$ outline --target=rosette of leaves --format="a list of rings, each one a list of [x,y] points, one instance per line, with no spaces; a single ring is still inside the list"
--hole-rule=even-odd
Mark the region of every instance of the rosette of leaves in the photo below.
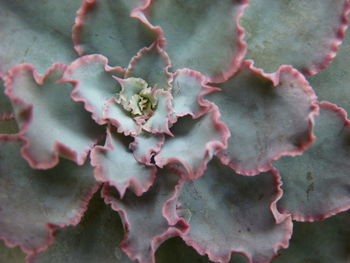
[[[350,257],[349,242],[349,211],[350,203],[348,165],[350,124],[347,118],[348,96],[349,37],[345,37],[350,7],[349,0],[296,1],[188,0],[79,0],[46,1],[0,0],[0,78],[0,240],[0,262],[14,263],[83,262],[131,263],[200,262],[298,263],[303,262],[348,262]]]

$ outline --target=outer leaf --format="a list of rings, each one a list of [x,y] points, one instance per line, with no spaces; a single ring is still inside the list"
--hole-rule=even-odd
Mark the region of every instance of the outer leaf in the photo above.
[[[332,102],[345,109],[350,114],[350,87],[349,89],[350,77],[349,71],[350,63],[350,31],[348,30],[345,38],[337,54],[337,55],[329,66],[318,74],[308,77],[310,84],[315,90],[320,100],[324,100]]]
[[[175,70],[186,67],[202,72],[214,82],[222,81],[226,79],[237,70],[245,52],[245,45],[242,43],[243,31],[238,24],[239,19],[246,5],[246,1],[232,0],[217,1],[205,0],[187,0],[175,1],[165,0],[161,1],[157,0],[151,0],[143,9],[152,25],[160,26],[164,33],[165,51],[170,55]]]
[[[124,233],[120,219],[117,213],[106,206],[101,198],[95,195],[90,204],[86,214],[79,225],[74,227],[68,227],[57,231],[55,243],[45,251],[37,255],[33,255],[28,259],[29,263],[60,263],[64,262],[71,263],[94,263],[103,261],[105,263],[133,263],[117,246],[122,239]]]
[[[65,68],[62,64],[55,64],[43,75],[39,76],[32,66],[28,64],[22,64],[12,69],[7,77],[6,85],[7,93],[12,101],[17,120],[21,130],[20,132],[21,136],[26,142],[22,150],[23,155],[32,167],[44,169],[50,168],[56,165],[59,159],[59,155],[64,156],[76,162],[81,165],[85,160],[90,149],[103,134],[103,130],[92,121],[88,113],[83,109],[82,105],[71,100],[70,96],[71,88],[69,84],[59,82]]]
[[[139,196],[148,190],[148,189],[152,184],[154,180],[156,172],[156,169],[154,165],[147,166],[137,161],[130,150],[128,149],[129,145],[128,138],[124,137],[113,130],[109,128],[107,135],[107,139],[104,146],[96,146],[92,151],[91,157],[92,161],[92,165],[96,167],[95,172],[95,178],[101,182],[107,182],[118,190],[121,196],[123,196],[127,188],[130,188]]]
[[[53,169],[49,170],[33,170],[21,156],[19,151],[22,145],[21,141],[15,137],[2,136],[0,140],[1,161],[0,166],[0,239],[4,239],[7,244],[20,246],[25,252],[36,252],[46,248],[53,241],[53,229],[58,226],[75,225],[79,222],[81,217],[87,206],[89,200],[98,187],[92,176],[92,169],[90,165],[78,166],[70,161],[62,159],[58,165]]]
[[[71,28],[74,23],[75,12],[79,7],[81,0],[64,0],[60,1],[50,0],[46,1],[38,0],[29,1],[23,0],[0,0],[0,37],[1,41],[0,58],[0,73],[5,72],[11,67],[19,63],[33,63],[41,74],[54,62],[61,62],[68,63],[77,57],[76,56],[71,38]]]
[[[290,217],[279,214],[275,206],[276,201],[281,197],[280,181],[276,171],[270,171],[255,177],[247,177],[236,174],[229,167],[222,165],[217,158],[210,162],[204,175],[199,179],[187,182],[183,181],[178,185],[176,194],[166,207],[166,213],[170,223],[178,221],[182,216],[190,226],[189,231],[181,235],[185,242],[193,247],[201,254],[207,254],[210,260],[217,262],[229,262],[232,253],[241,253],[246,255],[250,262],[259,263],[268,262],[280,247],[286,248],[292,231],[292,225]]]
[[[280,251],[280,256],[273,260],[272,263],[295,263],[308,262],[327,263],[331,262],[338,263],[342,263],[349,262],[350,254],[349,246],[350,242],[350,232],[349,228],[350,222],[350,218],[349,211],[321,222],[307,223],[294,223],[294,229],[289,249]]]
[[[3,82],[1,78],[1,73],[0,76],[0,134],[13,134],[18,133],[18,128],[13,111],[10,100],[9,99],[4,92],[4,87]]]
[[[280,210],[292,214],[293,219],[300,221],[310,221],[319,220],[349,209],[350,205],[349,187],[350,187],[349,161],[350,149],[350,122],[346,119],[346,115],[344,111],[332,104],[323,102],[321,105],[320,116],[316,117],[314,131],[316,138],[316,143],[302,155],[293,158],[287,157],[280,159],[274,164],[278,169],[281,175],[283,182],[284,195],[278,204]]]
[[[247,175],[252,175],[271,169],[271,162],[284,155],[295,155],[300,154],[314,141],[311,132],[313,115],[317,112],[318,107],[315,94],[301,74],[289,66],[282,66],[275,75],[271,77],[254,68],[251,61],[245,61],[238,73],[226,82],[220,85],[221,92],[212,93],[207,98],[215,103],[219,107],[223,120],[228,126],[231,132],[227,150],[222,151],[218,154],[222,161],[239,173]]]
[[[98,124],[105,124],[103,113],[106,101],[117,94],[121,89],[119,84],[113,77],[121,75],[124,71],[123,69],[117,67],[115,68],[108,67],[108,59],[100,55],[89,55],[78,59],[69,65],[65,71],[63,79],[75,85],[75,87],[72,93],[72,98],[76,101],[84,102],[85,109],[92,113],[92,117]]]
[[[165,201],[170,198],[174,191],[179,176],[168,168],[160,171],[154,184],[148,192],[139,197],[130,192],[126,193],[122,200],[119,199],[117,194],[110,189],[105,185],[103,193],[108,203],[112,204],[112,208],[120,213],[123,219],[124,227],[128,232],[121,246],[131,259],[136,259],[141,263],[155,263],[154,254],[159,245],[164,241],[180,233],[177,228],[169,226],[166,220],[163,216],[163,206]]]
[[[221,122],[219,120],[220,115],[217,108],[213,106],[204,115],[197,119],[193,119],[189,117],[181,118],[171,130],[175,137],[167,137],[164,145],[159,154],[155,156],[155,161],[158,166],[162,167],[169,163],[177,162],[184,166],[192,179],[202,175],[206,167],[207,163],[217,151],[225,148],[227,144],[227,139],[229,136],[229,132],[225,125]]]
[[[306,74],[312,75],[317,73],[328,65],[332,61],[341,42],[344,37],[344,34],[347,24],[346,14],[350,11],[350,3],[346,0],[337,0],[339,1],[327,0],[292,1],[286,0],[276,1],[272,0],[264,1],[252,0],[242,19],[242,25],[245,29],[246,35],[245,39],[248,44],[247,58],[252,59],[256,62],[256,66],[263,69],[268,72],[275,72],[280,65],[287,64],[292,65]]]
[[[130,1],[125,0],[121,1],[101,0],[85,0],[77,15],[76,22],[73,31],[73,37],[75,48],[80,55],[98,53],[108,57],[112,65],[126,67],[133,56],[143,47],[150,46],[156,37],[156,33],[140,21],[134,18],[130,17]]]

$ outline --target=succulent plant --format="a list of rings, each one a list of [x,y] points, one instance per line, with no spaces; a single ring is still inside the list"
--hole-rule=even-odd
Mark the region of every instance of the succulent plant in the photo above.
[[[350,198],[349,185],[350,123],[347,117],[350,94],[348,90],[350,37],[346,32],[350,7],[350,0],[264,0],[33,0],[0,0],[0,262],[13,263],[96,263],[179,263],[209,262],[290,263],[345,263],[350,261]]]

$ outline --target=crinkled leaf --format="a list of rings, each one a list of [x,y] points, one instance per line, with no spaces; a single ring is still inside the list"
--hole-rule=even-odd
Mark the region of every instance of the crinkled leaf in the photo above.
[[[203,176],[197,180],[185,182],[179,189],[172,201],[177,203],[168,207],[176,207],[176,213],[174,219],[169,212],[170,223],[178,217],[183,217],[189,224],[189,231],[181,235],[186,243],[192,246],[201,254],[207,254],[210,259],[217,262],[229,262],[232,253],[243,253],[253,262],[268,262],[280,247],[287,247],[292,230],[290,217],[281,218],[273,204],[280,198],[279,179],[273,170],[254,177],[250,177],[238,175],[230,168],[221,164],[219,160],[215,158],[209,164]],[[277,216],[280,222],[276,223]]]
[[[179,69],[174,75],[173,83],[172,87],[173,103],[173,109],[175,116],[183,116],[189,114],[195,116],[200,113],[200,110],[202,110],[199,100],[199,96],[203,91],[205,77],[198,72],[192,70],[186,69]]]
[[[223,149],[226,145],[229,133],[225,125],[219,121],[219,114],[216,107],[212,107],[204,115],[197,119],[193,119],[188,116],[179,119],[179,121],[172,127],[171,131],[174,135],[174,137],[167,137],[165,141],[164,145],[159,154],[155,156],[155,161],[158,166],[162,167],[169,163],[179,163],[185,167],[191,178],[201,176],[205,168],[207,163],[219,149]]]
[[[121,90],[119,83],[112,77],[121,75],[123,70],[119,68],[112,68],[107,65],[108,59],[100,55],[89,55],[78,59],[69,65],[65,71],[63,79],[75,84],[75,88],[72,94],[73,100],[84,102],[86,109],[90,112],[92,112],[92,118],[101,124],[105,123],[103,113],[106,101],[117,94]]]
[[[264,1],[252,0],[249,7],[245,11],[241,23],[245,30],[245,40],[248,45],[247,59],[252,59],[256,62],[256,66],[263,69],[268,72],[275,72],[280,65],[289,64],[306,73],[311,74],[315,74],[328,65],[331,61],[343,37],[347,22],[344,18],[349,9],[349,4],[347,0],[341,0],[337,1],[329,0],[322,0],[296,1],[282,0],[278,1],[270,0]]]
[[[222,119],[232,132],[227,150],[220,152],[220,159],[241,174],[252,175],[271,169],[271,162],[283,155],[294,155],[302,152],[312,142],[311,129],[311,120],[317,109],[316,102],[316,96],[300,73],[287,66],[281,67],[275,77],[277,79],[271,79],[255,69],[250,62],[245,62],[239,72],[233,77],[219,86],[222,90],[211,94],[207,98],[218,106],[222,115]]]
[[[123,196],[127,188],[131,188],[137,195],[140,195],[148,190],[148,188],[152,185],[156,172],[156,168],[152,165],[146,165],[141,163],[136,160],[131,150],[129,150],[129,138],[125,137],[120,134],[116,133],[113,129],[109,129],[107,139],[104,146],[96,146],[92,151],[91,157],[92,159],[92,165],[95,166],[95,176],[98,181],[105,182],[117,188],[121,196]]]
[[[55,168],[48,170],[32,170],[20,154],[20,149],[23,143],[15,138],[2,137],[0,141],[0,151],[1,155],[0,172],[0,239],[5,239],[8,243],[19,245],[26,251],[37,251],[47,246],[53,240],[52,231],[54,226],[58,226],[73,225],[78,223],[82,214],[86,208],[88,200],[97,189],[97,184],[94,179],[92,173],[92,167],[88,164],[82,166],[78,166],[72,162],[67,160],[61,159],[59,164]]]
[[[31,256],[30,263],[60,263],[64,262],[71,263],[79,263],[77,262],[92,263],[101,262],[102,259],[104,263],[129,263],[133,262],[117,247],[121,241],[124,233],[120,218],[118,214],[105,205],[102,199],[96,194],[90,203],[86,214],[78,225],[74,227],[68,227],[57,231],[55,241],[47,250],[37,255]]]
[[[325,100],[334,103],[343,108],[350,114],[350,76],[349,72],[350,64],[350,31],[348,30],[345,38],[336,56],[330,65],[324,70],[317,74],[313,76],[308,77],[308,80],[316,92],[319,100]]]
[[[154,87],[156,86],[158,89],[162,89],[166,90],[169,89],[170,75],[168,69],[170,66],[170,60],[168,56],[158,45],[155,44],[150,47],[142,48],[138,53],[131,61],[126,72],[125,78],[133,77],[138,78],[142,78],[147,82],[149,86]]]
[[[344,213],[340,214],[321,222],[307,223],[294,223],[293,235],[290,243],[290,247],[286,250],[281,250],[278,257],[270,263],[302,263],[300,262],[311,263],[342,263],[349,262],[350,256],[350,251],[349,247],[350,241],[350,231],[349,227],[350,223],[350,215],[348,211]]]
[[[28,161],[32,167],[41,168],[49,168],[54,166],[58,161],[58,156],[61,155],[73,160],[80,164],[84,162],[90,149],[104,132],[90,117],[88,112],[85,111],[82,104],[74,102],[69,95],[73,88],[67,83],[63,83],[58,81],[62,76],[65,67],[60,64],[54,64],[45,75],[39,76],[31,65],[27,64],[23,64],[16,67],[11,70],[6,83],[6,89],[12,101],[17,121],[21,129],[21,135],[27,142],[23,149],[24,156]]]
[[[350,150],[350,123],[346,120],[345,113],[339,108],[329,103],[323,103],[321,106],[320,114],[315,120],[314,133],[316,137],[316,141],[303,155],[294,157],[286,157],[279,160],[274,164],[282,177],[284,194],[282,198],[278,204],[279,208],[288,213],[292,213],[293,219],[303,221],[311,221],[327,217],[350,208],[350,166],[349,162]]]
[[[169,126],[172,110],[171,104],[172,98],[172,97],[169,91],[159,90],[157,90],[155,95],[157,99],[157,105],[152,116],[147,120],[143,126],[143,129],[151,133],[165,133],[171,135],[171,133],[169,130]]]
[[[25,259],[25,254],[18,248],[11,248],[7,247],[4,243],[0,241],[0,262],[9,263],[23,263]]]
[[[140,162],[145,163],[151,163],[152,156],[155,154],[159,153],[160,150],[164,142],[164,135],[160,134],[153,134],[145,132],[144,132],[136,136],[134,141],[130,146],[136,159]]]
[[[97,53],[108,57],[111,64],[115,66],[127,67],[130,60],[141,48],[151,45],[156,38],[156,34],[138,19],[130,16],[130,5],[129,1],[94,0],[90,1],[86,0],[79,11],[73,33],[73,37],[76,49],[80,55]]]
[[[163,205],[171,196],[175,190],[175,186],[178,180],[178,175],[168,168],[158,171],[156,181],[148,192],[139,197],[129,191],[127,191],[124,197],[120,201],[118,193],[105,186],[104,195],[107,201],[112,204],[112,208],[120,213],[123,218],[124,227],[128,232],[121,246],[130,258],[137,259],[141,263],[155,263],[154,254],[159,245],[165,240],[178,234],[179,230],[168,225],[167,221],[163,216]]]
[[[78,10],[81,0],[64,0],[60,1],[50,0],[46,1],[38,0],[29,1],[23,0],[0,0],[0,37],[1,41],[0,58],[0,71],[6,72],[11,67],[19,63],[33,63],[40,73],[44,73],[50,65],[55,62],[59,62],[68,63],[77,57],[73,47],[73,43],[71,39],[71,29],[74,23],[75,12]]]
[[[155,0],[148,6],[145,12],[153,25],[158,26],[164,31],[165,42],[165,51],[170,55],[173,66],[175,70],[182,68],[191,68],[201,72],[208,76],[214,81],[221,81],[225,79],[236,70],[238,65],[244,54],[245,48],[241,41],[242,31],[238,26],[238,21],[245,5],[245,1],[231,0],[216,1],[206,0],[183,0],[177,1],[165,0],[161,1]]]
[[[0,134],[13,134],[18,133],[18,126],[16,120],[15,122],[15,118],[10,100],[4,92],[4,86],[2,80],[0,76]]]

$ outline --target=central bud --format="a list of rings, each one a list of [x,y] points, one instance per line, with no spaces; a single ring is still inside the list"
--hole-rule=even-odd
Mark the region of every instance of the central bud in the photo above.
[[[157,103],[157,99],[155,95],[155,90],[150,87],[147,82],[140,78],[128,78],[120,81],[123,89],[119,92],[119,99],[120,103],[126,111],[130,112],[131,116],[136,118],[146,120],[152,116],[153,112],[156,107]]]

